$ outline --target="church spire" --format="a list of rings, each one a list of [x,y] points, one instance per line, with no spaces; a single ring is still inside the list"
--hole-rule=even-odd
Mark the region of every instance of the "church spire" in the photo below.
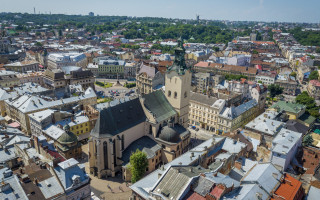
[[[178,44],[176,48],[175,49],[175,59],[173,65],[168,69],[169,71],[174,70],[178,72],[180,74],[184,74],[184,71],[188,69],[187,65],[186,67],[185,56],[185,49],[183,45],[183,38],[182,40],[181,37],[178,40]]]

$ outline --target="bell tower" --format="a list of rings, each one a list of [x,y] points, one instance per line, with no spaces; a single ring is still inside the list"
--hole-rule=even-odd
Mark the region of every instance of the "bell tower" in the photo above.
[[[173,65],[168,68],[165,75],[165,95],[170,103],[179,114],[179,119],[178,123],[186,128],[188,125],[189,102],[190,96],[191,82],[191,78],[192,74],[190,68],[186,66],[185,59],[185,49],[183,45],[183,40],[182,42],[181,37],[178,41],[178,45],[175,51],[175,59]]]

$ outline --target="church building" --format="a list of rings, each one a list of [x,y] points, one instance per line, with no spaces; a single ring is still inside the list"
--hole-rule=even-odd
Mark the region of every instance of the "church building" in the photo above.
[[[190,132],[186,129],[188,125],[188,115],[191,81],[191,72],[185,63],[185,51],[183,43],[180,39],[179,45],[175,50],[175,60],[172,66],[169,66],[165,75],[165,92],[158,90],[129,101],[105,108],[100,112],[95,126],[91,132],[91,138],[89,141],[89,157],[90,173],[101,178],[110,176],[114,177],[117,173],[121,173],[124,180],[130,180],[130,174],[128,167],[130,155],[138,149],[146,153],[149,164],[146,173],[150,173],[161,165],[169,162],[176,158],[188,150],[190,139]]]

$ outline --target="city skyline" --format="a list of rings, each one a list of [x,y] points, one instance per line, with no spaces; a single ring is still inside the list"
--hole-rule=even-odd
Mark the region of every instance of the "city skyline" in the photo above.
[[[89,12],[94,12],[95,15],[115,16],[158,17],[188,19],[195,19],[197,14],[200,14],[200,19],[219,20],[241,21],[290,22],[295,22],[320,23],[320,15],[316,9],[320,6],[320,2],[314,0],[310,0],[307,4],[297,0],[290,1],[286,0],[281,1],[269,0],[270,1],[260,0],[245,0],[241,1],[231,0],[224,2],[203,0],[199,3],[194,1],[188,0],[183,1],[179,0],[173,1],[164,0],[160,2],[143,0],[134,1],[124,0],[119,4],[118,2],[97,0],[93,1],[94,3],[81,0],[76,1],[74,0],[64,1],[58,0],[50,2],[45,2],[37,0],[31,0],[27,1],[19,0],[6,2],[6,6],[0,8],[0,12],[21,12],[34,13],[34,7],[37,14],[65,14],[88,15]]]

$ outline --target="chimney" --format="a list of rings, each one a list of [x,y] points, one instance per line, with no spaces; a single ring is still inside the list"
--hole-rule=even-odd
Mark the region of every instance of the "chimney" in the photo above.
[[[35,147],[34,144],[34,139],[32,138],[31,137],[30,142],[31,147],[35,148],[33,147]]]
[[[215,178],[216,176],[217,178],[217,172],[216,172],[213,174]]]

